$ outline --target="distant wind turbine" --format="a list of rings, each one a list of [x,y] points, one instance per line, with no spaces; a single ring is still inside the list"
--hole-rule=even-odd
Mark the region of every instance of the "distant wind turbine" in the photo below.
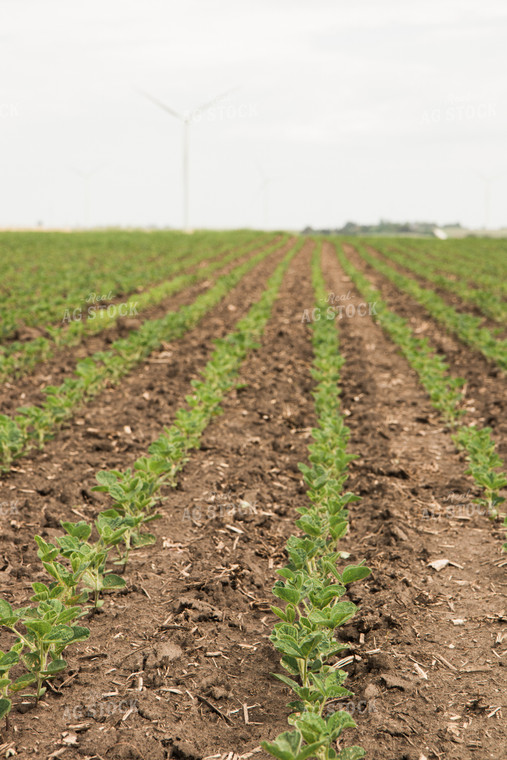
[[[492,183],[504,176],[505,172],[492,176],[486,176],[479,172],[476,172],[477,176],[484,182],[484,218],[483,229],[485,230],[489,229],[490,219],[491,195],[491,189]]]
[[[88,228],[90,221],[90,179],[97,173],[103,169],[105,165],[102,165],[92,170],[85,171],[71,166],[69,170],[80,176],[83,180],[83,204],[84,212],[83,216],[84,222],[84,226]]]
[[[268,177],[265,173],[259,162],[257,162],[257,167],[261,180],[259,188],[259,192],[262,193],[263,221],[263,228],[267,230],[269,222],[269,188],[270,184],[274,178],[272,177]]]
[[[189,139],[190,125],[195,118],[210,108],[217,102],[222,99],[233,90],[230,90],[201,105],[188,114],[182,114],[176,111],[161,101],[157,98],[142,90],[136,90],[141,94],[163,110],[183,123],[183,161],[182,165],[183,179],[183,227],[186,232],[190,232],[189,223]]]

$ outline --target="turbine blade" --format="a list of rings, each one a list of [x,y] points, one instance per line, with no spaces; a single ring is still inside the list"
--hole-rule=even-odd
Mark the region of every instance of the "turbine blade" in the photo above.
[[[183,121],[185,120],[183,116],[177,112],[155,97],[144,91],[139,89],[135,88],[137,92],[145,97],[153,103],[174,117],[178,119]]]

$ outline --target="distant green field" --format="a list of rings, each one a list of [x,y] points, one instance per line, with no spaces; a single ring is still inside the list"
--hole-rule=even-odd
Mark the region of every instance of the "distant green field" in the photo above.
[[[0,232],[0,339],[11,337],[19,326],[45,326],[60,322],[66,309],[84,308],[92,301],[94,293],[99,297],[108,295],[113,299],[162,280],[174,273],[176,261],[184,265],[188,257],[193,257],[200,252],[203,258],[218,254],[227,248],[241,246],[261,236],[250,231],[221,232],[199,231],[191,235],[178,232],[102,231],[96,232],[47,233],[33,232]]]

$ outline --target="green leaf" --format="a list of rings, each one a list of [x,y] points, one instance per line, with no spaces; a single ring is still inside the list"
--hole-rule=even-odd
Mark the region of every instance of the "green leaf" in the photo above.
[[[81,626],[72,626],[71,628],[73,633],[71,641],[68,643],[87,640],[91,632],[88,628]]]
[[[6,600],[0,599],[0,625],[5,621],[15,618],[12,607]]]
[[[297,756],[297,760],[305,760],[315,754],[316,750],[320,748],[327,740],[323,739],[307,745],[303,747]]]
[[[143,533],[139,534],[133,534],[131,542],[132,546],[138,548],[145,546],[153,545],[156,541],[156,536],[150,533]],[[151,519],[153,519],[157,516],[153,515]]]
[[[289,622],[286,612],[280,608],[276,606],[271,606],[270,608],[272,612],[280,618],[285,622]]]
[[[303,640],[299,642],[299,646],[301,651],[304,658],[308,657],[313,650],[317,650],[317,654],[319,647],[325,635],[319,631],[312,633],[307,635]]]
[[[345,568],[342,574],[342,578],[344,585],[367,577],[371,574],[371,570],[363,565],[356,566],[350,565]]]
[[[322,536],[322,528],[321,524],[317,520],[310,516],[306,515],[296,521],[296,525],[302,530],[310,536],[317,537]]]
[[[109,471],[103,470],[96,473],[96,479],[98,483],[102,486],[107,486],[112,485],[117,483],[118,476],[122,474],[117,471]]]
[[[279,637],[273,636],[275,637],[270,637],[276,649],[286,655],[300,659],[304,659],[305,656],[295,642],[291,641],[288,637],[284,636]]]
[[[341,751],[337,756],[337,760],[359,760],[364,757],[366,753],[364,749],[358,746],[352,746]]]
[[[274,673],[273,676],[284,683],[296,692],[296,690],[300,688],[298,683],[292,679],[291,679],[287,676],[280,674]]]
[[[67,623],[73,620],[81,614],[82,610],[78,607],[74,606],[62,611],[58,616],[58,623],[63,624]]]
[[[317,478],[313,481],[312,486],[315,489],[320,489],[327,481],[329,477],[328,473],[324,473]]]
[[[343,537],[348,531],[349,524],[347,520],[341,520],[340,520],[331,525],[329,531],[333,539],[337,540]]]
[[[272,593],[276,596],[284,601],[289,602],[295,605],[299,604],[300,598],[300,592],[296,589],[283,585],[282,582],[277,582],[272,589]]]
[[[299,676],[298,659],[288,655],[284,655],[281,660],[281,665],[290,673],[295,676]]]
[[[125,580],[119,576],[112,573],[108,573],[110,574],[105,575],[103,581],[103,588],[108,590],[110,589],[125,588],[126,584]]]
[[[48,621],[42,620],[24,620],[23,622],[25,626],[29,631],[33,631],[37,636],[41,637],[45,637],[50,633],[52,629],[52,625]]]
[[[281,734],[276,738],[274,744],[266,741],[261,742],[261,747],[280,760],[296,760],[303,740],[299,731],[288,731]]]
[[[352,728],[356,727],[356,723],[348,712],[344,711],[334,712],[328,719],[326,723],[328,731],[333,741],[340,736],[340,735],[345,728]]]
[[[56,625],[46,636],[45,634],[44,640],[48,642],[56,642],[60,643],[67,642],[72,640],[73,636],[72,627],[65,625]]]
[[[0,698],[0,720],[1,720],[9,714],[12,706],[12,701],[6,698]]]
[[[67,667],[67,662],[62,659],[55,659],[50,663],[45,671],[43,671],[42,675],[46,676],[55,674],[63,670]]]
[[[302,733],[304,740],[309,744],[317,741],[326,735],[326,721],[318,714],[305,712],[300,716],[293,718],[298,730]],[[292,719],[292,715],[290,722],[293,722]]]
[[[37,680],[35,675],[31,673],[25,673],[13,682],[10,687],[10,691],[15,692],[19,691],[25,688]]]
[[[34,591],[38,594],[49,592],[49,588],[43,583],[37,582],[35,582],[31,584]]]
[[[61,524],[65,531],[71,536],[79,539],[86,542],[91,534],[92,529],[90,525],[85,521],[80,521],[75,523],[62,521]]]
[[[8,652],[2,653],[0,657],[0,672],[7,670],[19,661],[19,655],[16,651],[11,650]]]

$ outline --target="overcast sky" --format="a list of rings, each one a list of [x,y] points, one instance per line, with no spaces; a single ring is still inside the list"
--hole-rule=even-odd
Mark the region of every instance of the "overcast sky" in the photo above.
[[[368,224],[383,219],[454,222],[479,228],[485,220],[484,183],[478,173],[490,178],[489,225],[507,225],[507,2],[499,0],[234,0],[0,0],[0,226],[111,224],[173,226],[182,225],[182,123],[139,94],[141,88],[183,115],[227,92],[209,110],[199,115],[190,128],[190,221],[194,227],[258,227],[299,229],[307,225],[337,227],[350,220]],[[92,173],[87,181],[77,172]]]

